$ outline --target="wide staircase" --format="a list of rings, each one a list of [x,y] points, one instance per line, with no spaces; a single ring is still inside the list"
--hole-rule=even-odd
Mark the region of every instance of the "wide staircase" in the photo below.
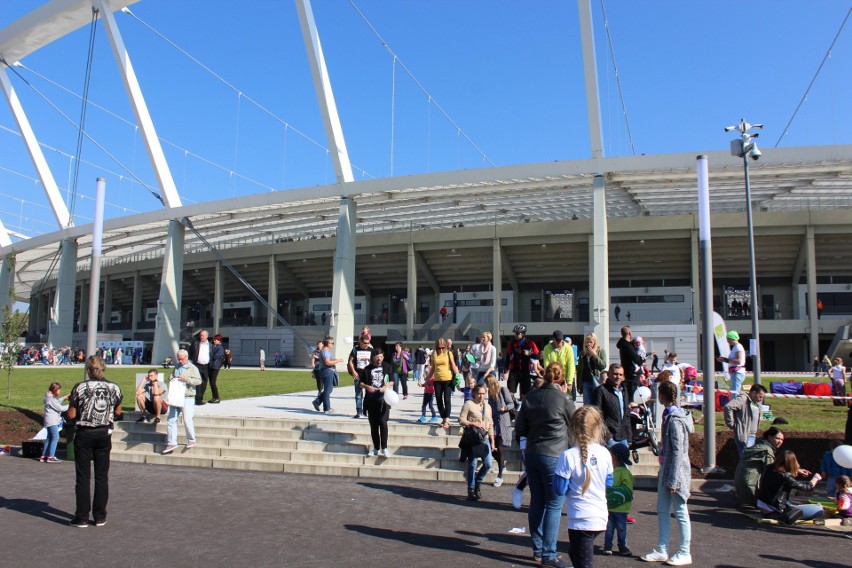
[[[429,480],[462,482],[465,464],[458,461],[459,426],[454,426],[448,432],[436,425],[413,423],[389,423],[389,457],[371,457],[366,454],[372,446],[368,421],[364,420],[312,420],[297,418],[263,418],[208,416],[195,416],[197,446],[186,450],[183,424],[179,425],[179,448],[169,455],[162,455],[166,440],[166,423],[150,424],[134,422],[139,413],[128,413],[125,421],[118,423],[113,438],[112,459],[116,461],[210,468],[373,478]],[[646,448],[639,451],[639,462],[631,467],[637,487],[654,487],[658,466],[656,457]],[[522,461],[520,449],[513,447],[505,450],[506,468],[503,477],[505,484],[514,484],[520,476]],[[485,482],[493,482],[497,469],[495,463]]]

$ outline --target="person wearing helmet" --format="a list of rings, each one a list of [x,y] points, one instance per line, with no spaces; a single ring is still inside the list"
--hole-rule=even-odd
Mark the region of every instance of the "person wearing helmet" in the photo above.
[[[728,363],[728,372],[730,384],[730,389],[732,393],[738,393],[740,390],[745,378],[745,350],[739,341],[740,337],[737,331],[732,330],[727,333],[726,339],[731,349],[727,357],[716,357],[717,362]]]
[[[507,382],[507,387],[513,395],[519,387],[521,400],[530,390],[532,383],[530,376],[531,357],[538,355],[540,351],[536,343],[526,337],[527,328],[525,324],[518,324],[513,329],[514,336],[507,345],[504,368],[504,378]]]

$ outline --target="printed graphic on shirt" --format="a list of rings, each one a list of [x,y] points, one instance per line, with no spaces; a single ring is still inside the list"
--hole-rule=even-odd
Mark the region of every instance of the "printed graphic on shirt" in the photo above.
[[[355,349],[355,365],[358,370],[363,370],[369,365],[371,356],[371,351],[367,350]]]

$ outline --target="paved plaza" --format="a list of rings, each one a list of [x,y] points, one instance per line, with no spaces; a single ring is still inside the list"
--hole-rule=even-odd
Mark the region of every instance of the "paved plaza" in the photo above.
[[[74,470],[72,462],[50,465],[15,457],[1,457],[0,462],[0,525],[2,565],[16,568],[67,565],[138,567],[160,566],[241,567],[349,567],[532,566],[526,515],[527,493],[523,511],[515,511],[510,504],[511,487],[483,487],[483,502],[467,502],[463,484],[306,476],[116,463],[112,463],[108,525],[101,527],[73,528],[67,525],[74,508]],[[825,568],[848,566],[852,542],[846,535],[820,527],[765,527],[735,511],[729,493],[695,493],[690,502],[693,536],[693,557],[696,566],[806,566]],[[629,545],[635,553],[645,553],[656,541],[655,493],[637,490],[633,513],[639,522],[629,528]],[[634,558],[597,557],[599,566],[644,566]],[[525,528],[525,534],[510,534],[512,528]],[[564,524],[560,550],[566,550]]]

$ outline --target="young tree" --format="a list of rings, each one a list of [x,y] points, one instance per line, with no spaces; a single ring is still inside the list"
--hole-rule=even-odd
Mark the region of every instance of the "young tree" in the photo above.
[[[0,367],[6,371],[7,377],[7,398],[11,399],[12,383],[11,379],[13,370],[17,362],[20,350],[19,339],[28,328],[28,314],[13,309],[11,305],[15,302],[14,287],[10,278],[10,287],[8,291],[8,301],[4,302],[1,309],[2,317],[0,321]],[[8,255],[3,268],[14,275],[15,255]],[[1,298],[4,291],[0,291]]]

